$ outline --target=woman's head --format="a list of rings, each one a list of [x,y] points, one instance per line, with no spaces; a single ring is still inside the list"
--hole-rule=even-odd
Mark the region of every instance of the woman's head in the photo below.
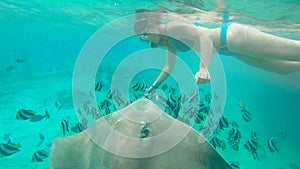
[[[161,25],[162,25],[160,21],[155,19],[140,19],[136,21],[134,27],[135,33],[138,35],[145,34],[143,33],[152,34],[160,34],[160,29]]]
[[[134,29],[136,34],[140,36],[140,38],[142,41],[151,42],[151,46],[157,46],[160,40],[161,33],[164,26],[160,21],[161,15],[160,13],[154,11],[144,10],[139,10],[136,12],[136,16],[137,20],[134,25]]]

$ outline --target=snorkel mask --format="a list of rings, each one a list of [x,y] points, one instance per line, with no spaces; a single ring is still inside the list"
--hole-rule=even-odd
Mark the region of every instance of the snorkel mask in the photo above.
[[[139,37],[140,41],[146,42],[149,43],[150,42],[148,37],[148,33],[145,32],[145,33],[140,34]]]
[[[140,34],[139,37],[140,41],[148,43],[150,43],[150,41],[148,37],[148,34],[150,33],[142,33],[144,34]],[[151,43],[151,48],[157,48],[158,46],[159,45],[152,42]]]

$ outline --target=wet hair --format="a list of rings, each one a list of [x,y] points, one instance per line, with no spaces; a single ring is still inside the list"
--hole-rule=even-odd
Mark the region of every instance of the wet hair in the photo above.
[[[159,11],[155,10],[143,9],[138,9],[140,10],[136,10],[135,16],[137,20],[136,21],[134,25],[134,29],[136,34],[151,33],[158,33],[157,29],[156,28],[161,24],[160,20],[162,16],[162,13]]]
[[[136,10],[135,15],[136,19],[160,19],[162,17],[161,12],[161,11],[156,10],[142,9],[138,9],[140,10]]]
[[[155,19],[140,19],[136,21],[134,25],[135,34],[140,35],[140,34],[149,33],[158,33],[157,27],[162,23],[159,20]]]

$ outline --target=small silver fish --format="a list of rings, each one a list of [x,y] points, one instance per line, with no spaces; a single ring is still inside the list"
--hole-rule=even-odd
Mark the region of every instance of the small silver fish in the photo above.
[[[190,95],[189,99],[189,103],[191,103],[197,100],[198,100],[198,96],[199,92],[198,94],[197,90],[194,90],[192,94]]]

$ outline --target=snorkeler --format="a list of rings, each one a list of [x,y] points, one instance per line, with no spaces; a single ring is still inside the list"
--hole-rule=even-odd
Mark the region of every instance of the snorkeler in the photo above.
[[[147,91],[150,92],[154,89],[159,87],[162,82],[166,79],[173,70],[175,65],[178,52],[184,52],[189,50],[193,50],[199,52],[201,57],[200,59],[199,70],[195,75],[195,79],[197,84],[210,82],[210,75],[208,70],[214,49],[220,54],[232,56],[252,66],[269,71],[281,74],[288,74],[300,70],[300,41],[285,38],[276,36],[262,32],[254,28],[240,24],[227,22],[220,28],[210,29],[180,21],[171,21],[165,24],[161,23],[162,14],[151,12],[138,11],[136,15],[137,20],[134,25],[135,33],[140,36],[141,40],[149,42],[152,47],[162,46],[167,48],[166,57],[166,64],[158,77]]]

